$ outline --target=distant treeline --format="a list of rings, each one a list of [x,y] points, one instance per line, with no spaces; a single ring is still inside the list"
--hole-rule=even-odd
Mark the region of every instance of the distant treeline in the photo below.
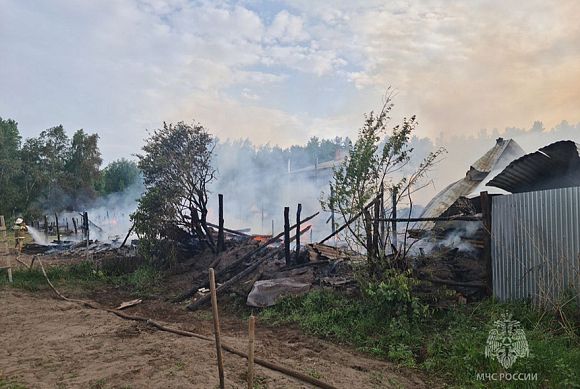
[[[139,181],[140,172],[135,162],[124,159],[114,161],[101,170],[102,159],[98,144],[99,136],[95,134],[89,134],[81,129],[75,132],[72,138],[68,137],[62,125],[47,129],[38,136],[22,140],[17,124],[13,119],[0,119],[0,214],[12,217],[23,215],[28,218],[37,218],[48,212],[56,212],[81,209],[97,198],[115,192],[119,192]]]

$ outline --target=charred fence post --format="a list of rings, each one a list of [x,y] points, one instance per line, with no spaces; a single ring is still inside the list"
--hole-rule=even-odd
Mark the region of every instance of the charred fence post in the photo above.
[[[385,218],[384,196],[384,184],[385,183],[381,182],[380,189],[379,198],[380,196],[379,202],[380,200],[380,216],[381,218]],[[385,246],[386,239],[385,230],[385,223],[382,219],[380,222],[380,244],[384,250]]]
[[[372,240],[373,250],[376,256],[379,257],[380,251],[380,232],[379,228],[380,222],[380,200],[377,199],[374,204],[373,211],[374,211],[373,228],[373,235]]]
[[[332,185],[330,187],[330,202],[331,218],[330,216],[331,224],[331,233],[334,235],[336,231],[335,217],[334,202],[335,197],[334,193],[334,189]],[[336,244],[336,236],[335,238],[335,246]],[[312,240],[311,238],[311,242],[312,244]]]
[[[44,217],[44,229],[45,237],[48,239],[49,234],[48,229],[48,218],[46,214]]]
[[[290,234],[289,211],[289,207],[285,207],[284,210],[284,245],[285,259],[286,265],[290,265],[291,263],[290,248]]]
[[[480,195],[482,213],[482,217],[484,233],[484,239],[483,259],[485,264],[486,274],[486,292],[490,297],[493,293],[493,286],[492,263],[491,246],[492,212],[491,213],[492,206],[492,200],[487,191],[482,191]]]
[[[77,225],[76,218],[73,217],[72,220],[74,229],[75,237],[78,233],[78,230]]]
[[[224,221],[223,198],[223,194],[218,194],[219,217],[218,224],[217,252],[219,253],[224,251],[225,249],[224,225]]]
[[[299,203],[297,207],[296,222],[296,247],[295,262],[298,263],[302,263],[301,259],[300,258],[300,244],[301,226],[300,221],[301,216],[302,204]]]
[[[398,251],[397,230],[397,222],[393,220],[392,225],[392,234],[391,239],[392,245],[395,251]],[[396,220],[397,218],[397,189],[393,187],[392,194],[392,219]]]
[[[57,231],[57,242],[60,244],[61,241],[60,236],[59,221],[58,216],[55,212],[56,233]]]
[[[88,260],[89,256],[89,225],[88,214],[89,213],[85,212],[83,214],[83,224],[84,230],[86,237],[86,252],[85,259]]]
[[[368,210],[364,210],[364,218],[365,222],[364,223],[366,238],[367,253],[369,261],[374,261],[375,255],[373,243],[372,228],[371,226],[372,220],[370,213]]]

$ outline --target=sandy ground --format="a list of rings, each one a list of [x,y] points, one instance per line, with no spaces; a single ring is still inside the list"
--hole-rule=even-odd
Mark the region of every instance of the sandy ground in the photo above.
[[[33,388],[215,388],[218,384],[215,347],[214,343],[155,330],[144,324],[124,320],[104,311],[95,310],[57,299],[46,293],[31,293],[13,289],[2,289],[0,293],[0,378],[9,379]],[[388,363],[371,359],[351,350],[305,336],[298,329],[265,327],[257,324],[256,356],[294,369],[342,388],[425,388],[435,386],[415,371],[401,370]],[[184,311],[182,307],[156,300],[152,300],[128,309],[127,313],[142,315],[162,320],[169,325],[207,335],[211,335],[211,314],[207,311],[192,313]],[[311,387],[282,374],[257,366],[257,388],[306,388]],[[226,388],[245,388],[246,359],[225,352]],[[245,351],[247,347],[245,323],[238,319],[226,317],[222,322],[224,343]],[[110,304],[124,297],[107,298]]]

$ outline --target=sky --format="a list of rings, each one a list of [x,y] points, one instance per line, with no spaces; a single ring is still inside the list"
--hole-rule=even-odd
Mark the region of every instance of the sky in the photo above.
[[[198,121],[220,138],[248,138],[256,144],[304,144],[309,137],[355,136],[366,112],[379,108],[387,86],[395,89],[395,116],[418,115],[418,135],[436,139],[476,135],[483,129],[530,128],[537,119],[549,130],[563,121],[580,123],[580,4],[577,0],[543,1],[450,1],[440,0],[408,1],[223,1],[153,0],[52,1],[0,0],[0,117],[16,119],[23,137],[36,136],[45,129],[62,123],[70,134],[80,128],[100,134],[100,146],[105,162],[138,153],[148,130],[160,127],[163,122]]]

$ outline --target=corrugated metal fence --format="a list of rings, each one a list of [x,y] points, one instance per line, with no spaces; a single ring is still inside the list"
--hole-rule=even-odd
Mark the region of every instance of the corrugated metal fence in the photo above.
[[[502,300],[511,300],[529,298],[542,302],[557,298],[565,290],[572,288],[580,294],[580,187],[574,187],[493,197],[492,207],[492,257],[493,295]]]

